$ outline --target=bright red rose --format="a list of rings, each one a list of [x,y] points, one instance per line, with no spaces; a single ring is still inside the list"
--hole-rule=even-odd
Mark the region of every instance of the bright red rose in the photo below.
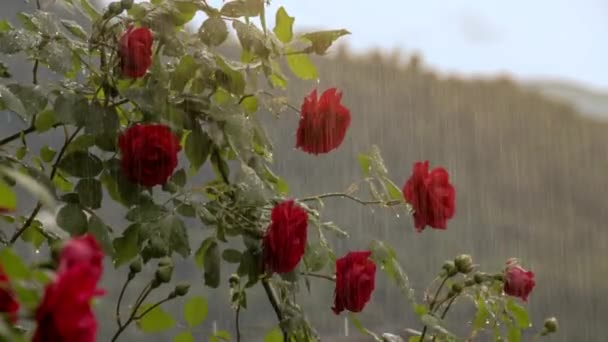
[[[297,138],[296,147],[308,153],[317,155],[318,154],[327,153],[339,147],[344,139],[351,120],[350,111],[340,103],[342,95],[336,88],[330,88],[325,91],[318,100],[317,95],[317,89],[313,90],[305,99],[301,107],[301,115],[297,133]]]
[[[263,257],[267,270],[279,273],[287,273],[293,270],[297,265],[304,254],[307,241],[307,231],[308,215],[306,211],[297,205],[292,199],[278,204],[273,209],[271,215],[271,222],[266,231],[263,241]]]
[[[516,265],[509,265],[505,271],[504,292],[508,295],[521,298],[523,301],[527,301],[528,296],[532,291],[535,285],[534,273],[526,270],[520,266],[515,264]]]
[[[121,67],[124,75],[131,78],[138,78],[144,76],[152,63],[152,51],[153,37],[152,33],[149,29],[144,27],[135,29],[131,25],[120,39],[118,54],[119,54],[121,61]]]
[[[10,287],[9,280],[3,269],[0,264],[0,313],[6,314],[10,322],[14,324],[16,323],[18,318],[17,314],[20,308],[20,305],[16,299]]]
[[[42,302],[36,311],[36,320],[38,325],[34,335],[33,342],[53,341],[62,342],[95,342],[98,326],[90,303],[94,297],[102,295],[104,291],[96,288],[101,276],[103,255],[98,243],[92,236],[86,235],[69,240],[60,253],[59,267],[55,279],[47,285]]]
[[[79,264],[83,264],[87,265],[93,279],[97,279],[96,282],[100,280],[103,269],[103,253],[99,244],[93,236],[89,234],[87,234],[80,237],[73,238],[67,242],[60,252],[58,273],[66,272],[71,268]]]
[[[129,180],[135,183],[148,187],[166,183],[176,167],[178,162],[177,155],[181,149],[178,137],[166,126],[159,124],[136,124],[128,129],[119,136],[119,146],[122,154],[121,161],[123,171]]]
[[[345,309],[352,312],[361,312],[370,298],[375,286],[375,280],[376,266],[369,258],[371,251],[357,251],[349,253],[336,261],[336,281],[334,306],[332,308],[335,314],[339,314]]]
[[[444,168],[438,167],[434,169],[429,173],[429,161],[415,163],[413,169],[413,173],[404,186],[402,191],[405,199],[413,208],[414,212],[415,228],[420,233],[427,225],[437,229],[446,229],[447,225],[446,221],[454,216],[455,208],[455,188],[450,184],[448,172]]]

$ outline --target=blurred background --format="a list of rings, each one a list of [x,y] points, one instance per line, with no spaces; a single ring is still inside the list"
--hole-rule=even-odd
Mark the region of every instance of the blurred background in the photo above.
[[[356,156],[374,144],[379,145],[392,178],[401,186],[409,175],[414,160],[430,160],[432,166],[445,166],[457,191],[456,214],[447,231],[428,230],[417,234],[410,217],[397,217],[390,211],[372,210],[347,201],[327,201],[324,220],[332,220],[351,233],[351,239],[334,239],[338,252],[365,248],[371,239],[378,238],[392,243],[420,298],[425,285],[433,280],[444,260],[469,252],[486,270],[502,269],[507,258],[518,257],[536,273],[537,285],[526,306],[539,326],[546,317],[554,315],[560,320],[560,331],[548,341],[607,341],[608,287],[608,245],[606,196],[608,189],[608,48],[604,41],[608,31],[608,2],[598,0],[474,1],[455,0],[399,1],[359,1],[336,0],[272,1],[270,14],[283,5],[296,20],[295,27],[302,30],[344,28],[352,32],[324,58],[318,59],[320,83],[293,81],[288,94],[292,104],[299,106],[302,97],[314,88],[340,87],[344,94],[343,101],[351,110],[353,122],[342,148],[325,156],[313,157],[294,151],[297,115],[285,115],[278,121],[268,120],[276,147],[276,170],[290,182],[292,196],[301,197],[325,192],[342,191],[361,178]],[[405,299],[379,272],[377,290],[360,319],[373,331],[400,333],[406,328],[421,329]],[[313,281],[316,296],[310,297],[303,291],[301,302],[326,341],[364,341],[352,327],[346,337],[343,318],[331,313],[332,288],[321,281]],[[188,262],[182,262],[176,275],[193,283],[193,290],[210,301],[210,313],[206,323],[196,330],[197,340],[206,341],[212,329],[234,330],[233,316],[227,291],[203,288],[201,272]],[[245,341],[261,341],[263,335],[275,325],[275,316],[259,288],[249,294],[249,309],[241,315]],[[98,316],[101,322],[100,341],[105,341],[115,332],[113,308],[108,306],[117,296],[127,271],[122,268],[117,271],[108,263],[103,285],[110,294],[98,304]],[[108,203],[98,212],[117,232],[125,228],[124,209]],[[16,13],[34,7],[22,0],[4,0],[0,2],[2,17],[14,22]],[[6,136],[24,127],[7,112],[0,116],[0,136]],[[15,79],[29,79],[31,65],[16,59],[8,61]],[[459,323],[472,314],[472,304],[465,303],[450,316]],[[192,220],[193,250],[207,234]],[[154,340],[132,329],[123,339]],[[179,301],[166,307],[179,318],[181,310]],[[33,149],[43,146],[39,136],[28,142]],[[178,328],[154,341],[169,341]],[[210,176],[204,172],[191,182],[199,183]],[[42,138],[52,145],[57,137],[51,134]],[[191,26],[196,29],[204,17],[198,15]],[[50,10],[65,14],[58,6]],[[222,1],[208,1],[217,6]]]

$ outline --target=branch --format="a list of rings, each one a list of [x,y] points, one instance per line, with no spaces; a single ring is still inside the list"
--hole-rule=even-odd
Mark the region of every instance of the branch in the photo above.
[[[383,200],[364,200],[351,195],[346,193],[326,193],[324,194],[316,195],[299,199],[299,201],[304,202],[317,201],[324,198],[330,198],[334,197],[347,198],[356,202],[362,205],[382,204],[388,206],[394,206],[404,203],[399,200],[381,201]]]
[[[50,180],[52,181],[57,172],[59,164],[67,149],[69,145],[80,131],[82,128],[81,126],[74,131],[72,135],[67,138],[54,163],[50,175]],[[42,207],[42,204],[39,200],[36,206],[22,227],[18,230],[14,234],[9,241],[10,244],[14,244],[16,241],[24,232],[31,224]]]
[[[133,319],[134,320],[138,320],[142,318],[148,313],[157,307],[170,300],[174,298],[168,297],[167,297],[154,304],[145,310],[139,315],[134,316]]]
[[[239,303],[236,309],[235,321],[236,329],[236,342],[240,342],[241,341],[240,322],[240,313],[241,307],[240,303]]]
[[[334,282],[336,281],[336,280],[335,276],[329,275],[321,274],[310,272],[301,272],[301,275],[303,275],[317,278],[324,279]]]
[[[447,274],[444,277],[437,290],[429,305],[429,312],[432,313],[436,303],[437,303],[437,298],[449,277]],[[420,341],[423,342],[425,336],[428,329],[427,325],[424,325],[422,332],[420,336]],[[443,303],[442,301],[440,305]]]
[[[123,297],[125,292],[128,285],[132,279],[131,277],[128,277],[123,286],[119,295],[116,307],[116,315],[117,325],[120,327],[122,325],[121,321],[120,312],[120,308]]]
[[[279,322],[279,325],[283,333],[283,341],[288,341],[288,334],[287,330],[282,327],[281,324],[284,318],[284,316],[282,312],[277,299],[276,294],[269,281],[267,277],[261,280],[267,296],[271,304]]]
[[[123,331],[125,330],[132,321],[136,319],[136,315],[137,311],[140,307],[144,300],[145,300],[152,290],[151,284],[153,284],[151,280],[142,290],[139,295],[129,317],[124,325],[119,324],[118,329],[111,339],[112,342],[115,342]],[[147,310],[140,316],[139,314],[140,318],[149,311]]]

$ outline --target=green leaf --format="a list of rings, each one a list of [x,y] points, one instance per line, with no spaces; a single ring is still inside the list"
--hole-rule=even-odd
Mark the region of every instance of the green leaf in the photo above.
[[[350,34],[350,32],[341,28],[340,30],[328,30],[309,33],[302,35],[301,37],[311,42],[312,46],[306,49],[307,52],[313,52],[319,55],[324,55],[329,47],[333,44],[332,43],[342,36]]]
[[[185,225],[181,219],[174,215],[168,215],[161,223],[161,229],[164,229],[169,232],[169,237],[168,242],[170,250],[176,252],[185,258],[185,257],[189,256],[191,252],[187,233]]]
[[[171,89],[178,91],[182,91],[186,85],[192,78],[195,75],[197,67],[197,63],[191,55],[185,55],[180,61],[172,75],[171,82]]]
[[[403,193],[388,177],[384,176],[381,179],[382,182],[387,191],[388,195],[391,200],[397,201],[404,200]]]
[[[246,85],[244,77],[242,72],[231,66],[222,58],[218,55],[216,58],[216,62],[219,68],[215,72],[215,78],[217,83],[222,87],[229,91],[230,93],[238,95],[243,94]]]
[[[507,341],[510,342],[520,342],[521,340],[521,331],[518,327],[512,326],[511,325],[508,329]]]
[[[380,337],[376,334],[364,327],[363,325],[357,317],[353,313],[349,313],[349,319],[355,326],[360,332],[371,337],[375,340],[377,341],[381,341]]]
[[[71,34],[80,39],[85,41],[89,38],[87,34],[81,26],[76,22],[75,21],[62,19],[61,23]]]
[[[219,247],[216,241],[213,239],[211,243],[208,247],[205,252],[203,261],[204,269],[204,279],[205,285],[213,288],[217,288],[220,283],[220,256]]]
[[[286,55],[287,64],[294,75],[303,80],[313,80],[318,78],[318,75],[316,67],[311,60],[307,54],[301,53],[293,53],[293,52]]]
[[[170,179],[171,182],[180,187],[181,187],[185,186],[186,182],[186,173],[184,169],[180,169],[173,173],[173,174]]]
[[[0,211],[11,211],[16,209],[17,203],[17,199],[16,195],[11,187],[4,181],[0,177]]]
[[[270,49],[266,46],[264,33],[256,26],[250,23],[246,24],[239,21],[233,21],[233,28],[236,30],[237,36],[242,47],[244,51],[252,52],[254,55],[263,59],[267,59],[270,54]]]
[[[184,317],[186,322],[190,328],[200,325],[207,317],[208,313],[208,304],[206,299],[199,296],[190,298],[185,304],[184,307]]]
[[[506,303],[506,308],[520,328],[528,328],[531,324],[527,310],[522,306],[518,304],[513,300],[509,299]]]
[[[225,22],[221,17],[211,16],[203,22],[199,30],[199,36],[204,43],[210,46],[217,46],[223,43],[227,38],[229,33]]]
[[[176,211],[181,215],[185,217],[196,217],[196,210],[192,205],[186,204],[182,204],[178,206],[177,205]]]
[[[40,151],[40,156],[43,161],[49,163],[53,160],[57,152],[51,148],[47,145],[46,145],[42,147]]]
[[[28,277],[30,273],[30,269],[26,266],[21,258],[9,247],[4,247],[0,252],[0,263],[9,279],[13,280],[17,280],[24,279]]]
[[[204,267],[204,261],[207,251],[210,247],[215,242],[215,237],[209,237],[204,240],[203,241],[200,246],[195,253],[195,261],[197,265],[200,269]]]
[[[224,4],[220,11],[221,15],[231,18],[248,17],[253,17],[258,16],[261,12],[264,5],[263,0],[237,0],[233,1],[230,1]]]
[[[90,215],[88,223],[88,230],[96,239],[100,244],[104,252],[108,255],[112,256],[114,253],[112,242],[110,238],[109,232],[109,228],[99,217],[95,215]]]
[[[40,86],[29,86],[18,84],[11,84],[6,87],[20,100],[23,105],[26,112],[27,117],[32,117],[36,115],[44,109],[48,103],[48,99],[42,91]]]
[[[254,96],[247,96],[243,98],[241,102],[241,106],[244,108],[247,113],[255,113],[258,109],[258,101],[256,97]]]
[[[66,93],[57,97],[54,104],[54,109],[56,121],[68,124],[74,124],[78,126],[84,126],[89,118],[88,116],[89,110],[89,104],[86,98],[72,93]]]
[[[185,152],[188,159],[190,161],[191,167],[194,171],[198,171],[207,159],[210,153],[212,145],[212,142],[209,136],[203,131],[197,123],[193,129],[186,139],[185,148]]]
[[[28,191],[45,205],[53,209],[56,207],[55,195],[51,192],[52,188],[45,187],[45,183],[42,178],[36,179],[28,174],[23,173],[16,170],[11,169],[3,167],[0,167],[0,172],[6,175]]]
[[[103,164],[99,158],[91,153],[77,150],[65,155],[59,163],[60,168],[71,176],[79,178],[89,178],[97,176],[103,170]]]
[[[283,335],[282,331],[277,327],[267,333],[264,338],[264,342],[284,342]]]
[[[317,272],[323,269],[327,263],[329,259],[329,257],[326,249],[318,244],[313,245],[308,245],[304,258],[305,264],[309,272]]]
[[[176,324],[175,320],[165,311],[159,306],[158,306],[146,313],[141,319],[137,320],[137,325],[140,330],[146,333],[159,333],[167,330],[173,328]],[[152,307],[152,304],[144,304],[139,307],[137,315],[141,315],[145,311]]]
[[[134,258],[139,252],[139,236],[140,224],[132,224],[124,231],[121,237],[117,238],[113,241],[113,245],[115,253],[114,256],[114,263],[116,267],[118,267],[128,261]]]
[[[156,221],[166,214],[167,212],[165,208],[152,202],[144,202],[139,205],[128,211],[126,216],[127,220],[134,222],[147,222]]]
[[[483,330],[485,326],[487,321],[490,317],[490,313],[487,307],[483,298],[478,298],[475,302],[477,307],[477,311],[474,318],[472,325],[474,330],[478,331]]]
[[[173,342],[195,342],[194,338],[191,332],[189,331],[184,331],[180,333],[173,338]]]
[[[239,263],[241,260],[242,253],[239,251],[235,249],[225,249],[222,253],[222,259],[229,263]]]
[[[95,179],[91,178],[81,179],[76,186],[75,190],[78,194],[81,204],[92,209],[97,209],[101,207],[102,195],[102,187],[101,182]]]
[[[34,221],[30,226],[26,228],[21,237],[22,240],[30,243],[37,249],[46,241],[46,237],[41,230],[41,225],[38,221]]]
[[[14,94],[4,85],[0,85],[0,110],[9,110],[19,115],[23,120],[28,121],[30,117],[24,106],[19,98]]]
[[[56,222],[57,220],[57,225],[69,233],[73,236],[83,235],[87,230],[87,217],[81,209],[79,205],[75,204],[67,204],[60,209],[57,215]]]
[[[293,26],[295,19],[294,17],[290,17],[287,13],[284,7],[281,6],[276,13],[275,26],[273,30],[278,39],[284,43],[289,43],[293,38]]]

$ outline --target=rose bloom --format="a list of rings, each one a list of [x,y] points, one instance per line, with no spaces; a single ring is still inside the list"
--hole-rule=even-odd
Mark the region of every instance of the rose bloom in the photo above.
[[[336,88],[327,89],[318,99],[316,89],[306,96],[301,107],[301,115],[299,125],[297,131],[297,138],[296,147],[308,153],[317,155],[327,153],[339,147],[343,141],[351,121],[350,111],[340,103],[342,95]]]
[[[0,313],[5,314],[8,319],[12,324],[16,323],[18,318],[17,315],[20,308],[20,305],[16,299],[13,292],[10,288],[9,280],[2,267],[0,264]]]
[[[42,301],[36,311],[35,317],[38,324],[32,342],[54,341],[61,342],[95,342],[98,325],[91,306],[92,299],[96,296],[102,295],[103,291],[96,287],[101,275],[100,260],[101,250],[98,243],[88,235],[83,237],[73,239],[67,242],[60,254],[59,267],[55,279],[46,286]]]
[[[119,136],[119,145],[121,153],[121,160],[122,170],[129,180],[135,183],[148,187],[165,184],[173,172],[176,167],[178,162],[177,155],[181,149],[178,137],[166,126],[159,124],[136,124],[128,129]]]
[[[131,25],[120,39],[118,53],[120,57],[120,63],[123,75],[132,78],[138,78],[144,76],[152,63],[152,51],[153,37],[152,33],[149,29],[144,27],[135,29]]]
[[[521,298],[525,302],[535,286],[534,273],[525,269],[518,265],[509,265],[505,271],[504,292],[508,295]]]
[[[376,266],[369,258],[371,251],[356,251],[349,253],[336,261],[336,275],[335,298],[334,305],[332,308],[335,314],[339,314],[345,309],[352,312],[361,312],[370,298],[375,286],[375,280]]]
[[[422,231],[427,225],[437,229],[447,229],[447,220],[453,217],[455,210],[455,189],[449,181],[449,176],[447,171],[443,168],[439,167],[435,168],[429,172],[429,161],[414,163],[413,172],[411,176],[407,181],[402,189],[405,200],[414,208],[414,214],[415,226],[417,231]]]
[[[279,273],[287,273],[293,270],[300,261],[304,254],[307,240],[307,230],[308,216],[307,212],[296,204],[292,199],[278,204],[273,209],[271,215],[271,222],[266,231],[263,241],[263,257],[267,270]]]

